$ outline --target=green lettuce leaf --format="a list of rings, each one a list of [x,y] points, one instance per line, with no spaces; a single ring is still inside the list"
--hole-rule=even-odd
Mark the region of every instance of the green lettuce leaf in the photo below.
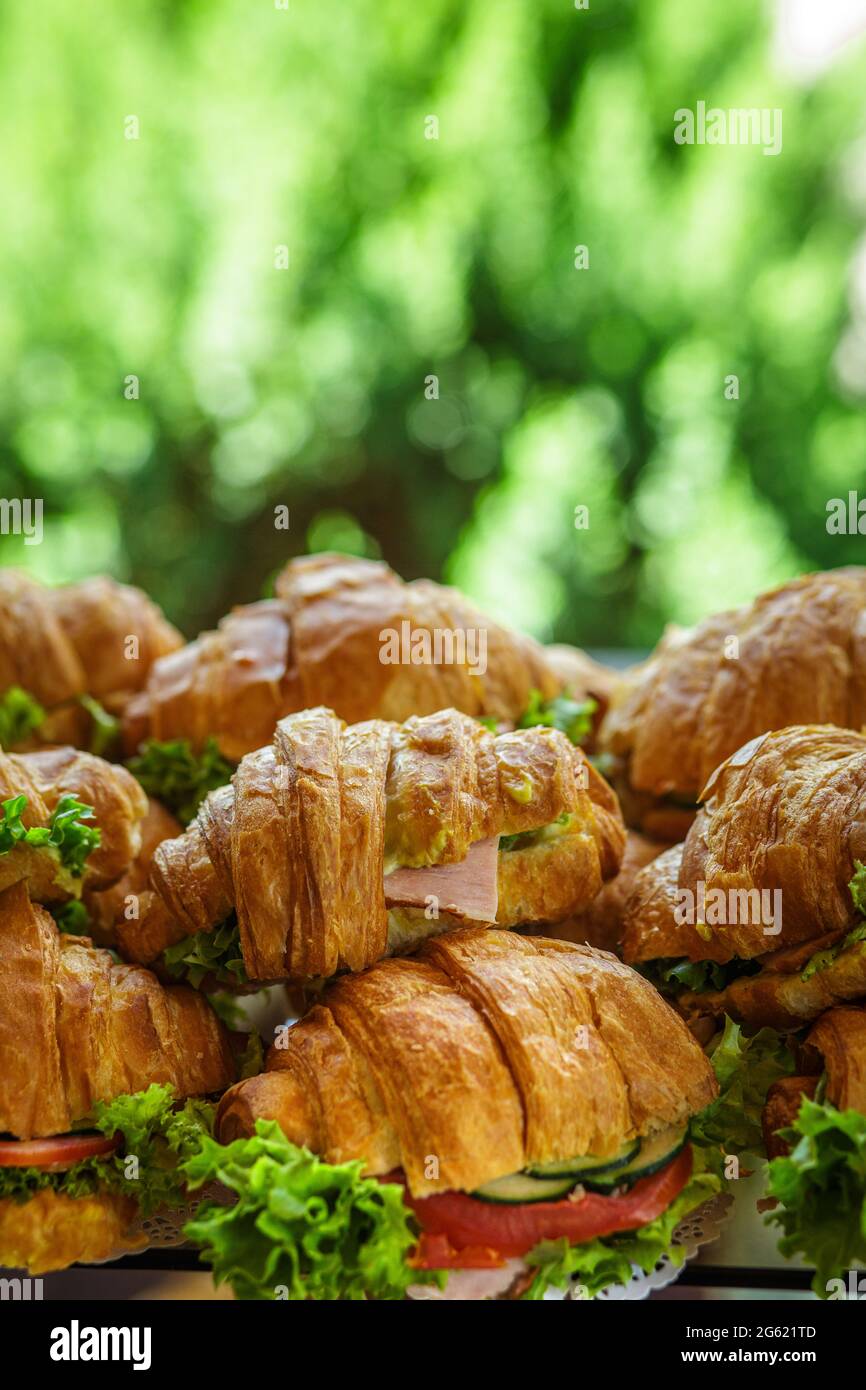
[[[597,708],[597,702],[591,698],[578,702],[563,694],[548,701],[544,701],[539,690],[535,689],[531,691],[527,708],[517,723],[517,728],[524,729],[540,725],[558,728],[576,745],[580,745],[591,731],[593,716]]]
[[[242,955],[237,917],[233,914],[212,931],[191,934],[163,952],[163,961],[172,978],[185,980],[195,988],[199,988],[204,980],[213,978],[217,983],[235,985],[247,983],[248,979]]]
[[[3,801],[0,807],[0,855],[10,852],[18,843],[54,850],[62,867],[73,877],[82,877],[87,856],[100,844],[100,830],[83,823],[94,816],[93,809],[68,794],[61,797],[52,811],[48,827],[25,827],[21,817],[28,801],[25,794]]]
[[[96,755],[106,757],[114,750],[119,738],[120,728],[120,720],[111,714],[92,695],[82,694],[77,698],[80,704],[90,716],[91,720],[89,751]]]
[[[839,956],[854,945],[866,941],[866,921],[863,921],[850,930],[842,940],[823,950],[816,952],[807,962],[801,973],[801,978],[805,981],[832,965]],[[866,867],[860,860],[854,860],[855,873],[848,885],[855,909],[862,916],[866,916]]]
[[[182,1166],[191,1189],[217,1179],[238,1196],[231,1207],[205,1201],[184,1233],[202,1248],[202,1259],[212,1266],[216,1284],[227,1281],[240,1299],[341,1300],[402,1299],[409,1285],[426,1277],[408,1266],[407,1257],[416,1240],[401,1186],[363,1177],[361,1162],[331,1165],[289,1142],[275,1122],[258,1120],[255,1136],[224,1146],[206,1139],[199,1152]]]
[[[193,819],[207,793],[231,781],[234,768],[220,753],[216,741],[211,737],[196,754],[186,738],[164,742],[150,740],[143,744],[139,754],[129,759],[126,765],[149,795],[159,800],[186,825]]]
[[[239,1005],[237,996],[231,992],[215,991],[207,994],[209,1005],[229,1030],[243,1032],[247,1022],[247,1016],[244,1011]]]
[[[15,685],[8,688],[0,698],[0,747],[8,750],[25,741],[40,727],[46,716],[46,711],[36,699],[19,686]]]
[[[777,1080],[794,1072],[794,1061],[782,1035],[769,1028],[762,1029],[752,1037],[745,1037],[739,1024],[726,1017],[724,1032],[715,1040],[710,1056],[720,1088],[718,1098],[691,1120],[690,1131],[695,1144],[722,1146],[727,1154],[764,1152],[761,1117],[769,1087]]]
[[[724,964],[711,961],[691,961],[687,958],[659,958],[637,964],[636,969],[656,987],[662,995],[676,995],[687,990],[698,993],[724,989],[734,979],[757,972],[760,967],[753,961],[736,959]]]
[[[76,936],[90,936],[92,925],[90,914],[84,903],[77,899],[73,899],[61,905],[52,905],[49,910],[60,932]]]
[[[859,860],[854,860],[855,873],[848,885],[855,908],[862,916],[866,917],[866,866]]]
[[[546,826],[534,829],[501,836],[498,847],[500,852],[508,852],[525,849],[542,842],[546,839],[553,827],[562,826],[567,826],[571,818],[569,812],[563,812],[555,821]]]
[[[263,1070],[264,1060],[264,1049],[261,1037],[254,1028],[248,1035],[246,1045],[237,1060],[237,1070],[238,1080],[243,1080],[257,1075]]]
[[[525,1257],[528,1263],[536,1267],[535,1279],[523,1297],[529,1300],[542,1300],[547,1287],[565,1288],[573,1278],[585,1287],[587,1297],[592,1297],[611,1285],[629,1283],[632,1277],[632,1266],[636,1265],[645,1273],[649,1273],[663,1256],[668,1256],[674,1265],[680,1265],[684,1257],[683,1247],[671,1243],[674,1231],[685,1216],[717,1194],[723,1188],[720,1178],[712,1172],[708,1157],[699,1149],[694,1149],[694,1173],[685,1188],[661,1216],[634,1232],[599,1238],[577,1245],[571,1245],[565,1240],[543,1242]]]
[[[866,941],[866,921],[852,928],[843,939],[832,946],[817,952],[809,959],[801,972],[801,978],[805,981],[832,965],[842,953],[857,944]]]
[[[136,1198],[145,1217],[160,1205],[180,1206],[188,1199],[180,1165],[192,1157],[213,1129],[214,1106],[193,1098],[176,1108],[171,1087],[154,1083],[144,1091],[96,1105],[88,1127],[109,1136],[120,1133],[123,1141],[119,1153],[85,1160],[62,1172],[51,1172],[38,1168],[0,1168],[0,1198],[11,1197],[22,1202],[39,1190],[47,1187],[74,1198],[108,1190]],[[137,1160],[137,1169],[129,1162],[131,1156]]]
[[[89,1196],[107,1189],[115,1190],[117,1186],[112,1159],[92,1158],[84,1160],[62,1172],[52,1172],[36,1167],[0,1167],[0,1200],[10,1198],[18,1202],[24,1202],[37,1192],[47,1188],[73,1198]]]
[[[779,1250],[786,1258],[799,1253],[817,1269],[811,1288],[820,1297],[826,1297],[828,1280],[842,1275],[857,1262],[866,1264],[866,1116],[853,1108],[841,1112],[828,1103],[817,1103],[805,1097],[794,1125],[779,1132],[792,1147],[790,1155],[773,1159],[769,1164],[768,1193],[782,1204],[766,1220],[782,1228]]]
[[[16,797],[5,800],[0,805],[0,855],[8,853],[19,843],[28,841],[29,832],[21,820],[21,815],[27,804],[27,797],[22,794]]]
[[[102,840],[98,827],[87,826],[84,822],[94,818],[93,808],[79,801],[73,795],[63,795],[57,803],[51,814],[47,837],[44,842],[57,849],[61,863],[75,878],[83,875],[86,861],[91,852],[97,848]]]

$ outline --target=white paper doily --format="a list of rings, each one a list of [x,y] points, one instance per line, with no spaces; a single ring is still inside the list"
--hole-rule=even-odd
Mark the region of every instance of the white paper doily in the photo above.
[[[668,1256],[664,1256],[648,1274],[636,1266],[632,1267],[632,1278],[628,1285],[614,1284],[597,1294],[594,1298],[612,1301],[639,1301],[648,1297],[650,1293],[667,1287],[676,1281],[685,1264],[695,1256],[700,1247],[717,1239],[722,1227],[732,1214],[733,1198],[731,1194],[721,1193],[687,1215],[675,1230],[672,1243],[684,1249],[684,1259],[676,1266]],[[573,1287],[565,1290],[549,1289],[544,1296],[545,1300],[566,1301],[593,1301],[583,1299],[577,1290],[578,1280]]]
[[[219,1184],[208,1184],[184,1206],[169,1208],[161,1207],[145,1218],[139,1214],[123,1234],[112,1252],[101,1259],[85,1261],[93,1265],[110,1263],[126,1255],[143,1253],[146,1249],[161,1249],[176,1248],[189,1245],[182,1228],[192,1220],[202,1199],[226,1201],[226,1189]]]

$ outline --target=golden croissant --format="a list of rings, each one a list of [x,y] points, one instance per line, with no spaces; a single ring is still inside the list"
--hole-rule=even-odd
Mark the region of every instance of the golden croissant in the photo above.
[[[858,730],[866,724],[866,645],[862,633],[862,615],[866,601],[866,568],[854,567],[800,577],[740,608],[711,616],[692,630],[669,629],[648,661],[625,675],[614,695],[600,734],[604,770],[619,793],[627,821],[661,838],[679,839],[688,828],[699,793],[715,767],[749,740],[765,731],[798,724],[831,724]]]
[[[683,844],[667,851],[639,872],[626,908],[623,953],[628,962],[653,965],[653,979],[661,972],[687,1016],[720,1018],[726,1013],[752,1026],[796,1028],[835,1003],[866,995],[866,931],[856,875],[866,852],[866,737],[833,726],[796,726],[757,737],[718,767],[704,790],[706,800]],[[708,964],[704,972],[683,968],[688,962]],[[704,973],[699,988],[680,990]]]
[[[70,800],[92,810],[92,816],[84,816],[82,823],[98,830],[98,842],[81,864],[67,865],[63,848],[30,843],[27,839],[11,840],[0,854],[0,889],[23,879],[27,881],[32,898],[45,902],[60,902],[79,895],[82,886],[96,892],[118,880],[140,851],[142,822],[147,810],[147,799],[138,783],[127,770],[83,751],[65,747],[15,754],[0,753],[0,802],[8,805],[24,797],[19,823],[27,829],[52,826]]]
[[[213,736],[222,754],[233,763],[268,742],[279,719],[290,713],[325,704],[350,723],[374,717],[399,721],[450,706],[477,716],[516,721],[526,710],[534,690],[547,700],[569,684],[604,701],[608,672],[568,649],[557,649],[551,658],[533,639],[502,628],[477,612],[460,593],[424,579],[405,583],[383,563],[334,554],[319,554],[292,560],[276,579],[276,598],[237,608],[213,631],[155,663],[143,691],[128,704],[124,726],[125,747],[132,754],[143,740],[186,738],[197,747]]]
[[[110,952],[92,947],[88,940],[59,932],[47,912],[29,900],[24,884],[17,884],[0,894],[0,1072],[0,1130],[22,1139],[60,1134],[72,1129],[91,1113],[96,1102],[139,1090],[153,1082],[171,1085],[179,1097],[217,1093],[235,1079],[235,1067],[227,1032],[203,996],[183,985],[164,987],[148,969],[115,962]]]
[[[90,1130],[100,1105],[126,1096],[133,1107],[138,1093],[148,1092],[141,1115],[152,1115],[151,1084],[164,1085],[174,1101],[221,1092],[238,1076],[230,1036],[202,995],[183,986],[165,987],[146,969],[115,963],[110,952],[93,948],[88,940],[59,933],[49,914],[30,900],[23,882],[0,892],[0,1131],[7,1136],[0,1145],[0,1266],[23,1266],[37,1273],[77,1261],[106,1259],[120,1248],[139,1248],[146,1239],[136,1224],[148,1181],[146,1154],[133,1154],[137,1166],[126,1172],[115,1161],[120,1141],[110,1132]],[[165,1193],[165,1163],[178,1161],[170,1146],[160,1151],[156,1192]]]
[[[713,1070],[681,1020],[649,984],[612,956],[583,946],[476,927],[428,940],[415,957],[391,959],[332,983],[309,1013],[285,1032],[268,1053],[267,1071],[228,1090],[217,1109],[216,1137],[233,1148],[212,1153],[213,1173],[258,1144],[287,1161],[282,1214],[297,1217],[316,1188],[303,1183],[293,1195],[291,1173],[308,1171],[308,1150],[322,1158],[314,1169],[321,1186],[328,1183],[327,1166],[358,1162],[363,1173],[397,1185],[418,1232],[415,1250],[405,1249],[410,1270],[458,1270],[447,1285],[450,1297],[519,1296],[536,1277],[534,1251],[547,1240],[576,1246],[647,1225],[678,1201],[678,1215],[699,1205],[715,1190],[693,1180],[693,1157],[687,1135],[688,1120],[718,1093]],[[268,1207],[267,1182],[247,1190],[246,1211],[251,1237],[228,1276],[236,1279],[247,1257],[255,1280],[257,1230],[274,1230],[275,1255],[285,1228],[276,1205],[277,1229],[256,1221],[256,1202]],[[352,1207],[346,1202],[328,1227],[335,1248],[364,1269],[352,1239]],[[207,1253],[211,1234],[233,1216],[210,1209],[192,1228]],[[301,1283],[293,1297],[309,1296]]]
[[[612,957],[591,948],[492,930],[464,929],[426,942],[415,958],[384,961],[361,975],[346,976],[330,986],[319,1004],[288,1031],[284,1047],[271,1047],[263,1075],[235,1085],[220,1101],[215,1132],[223,1142],[252,1133],[257,1118],[275,1118],[289,1138],[336,1163],[361,1158],[369,1173],[384,1174],[400,1166],[417,1197],[452,1188],[469,1190],[516,1170],[577,1155],[611,1155],[630,1137],[684,1122],[713,1098],[716,1089],[712,1069],[678,1017],[644,980]],[[425,1160],[438,1154],[438,1175],[430,1177]]]
[[[585,905],[616,872],[623,852],[624,831],[615,796],[579,750],[555,728],[539,727],[495,736],[469,716],[450,709],[399,724],[376,720],[348,727],[330,710],[315,709],[281,719],[271,744],[244,757],[230,785],[211,794],[185,834],[157,846],[150,873],[155,901],[137,917],[117,923],[123,954],[149,963],[195,934],[211,933],[236,912],[241,952],[248,980],[325,978],[342,969],[361,970],[388,953],[409,949],[426,935],[473,921],[510,925],[563,917]]]
[[[27,734],[25,743],[82,742],[88,733],[91,718],[80,702],[80,696],[89,695],[117,715],[130,695],[143,686],[153,662],[182,645],[181,635],[168,623],[157,606],[140,590],[105,577],[95,577],[61,587],[45,587],[27,575],[12,569],[0,569],[0,695],[17,686],[44,708],[45,720]]]

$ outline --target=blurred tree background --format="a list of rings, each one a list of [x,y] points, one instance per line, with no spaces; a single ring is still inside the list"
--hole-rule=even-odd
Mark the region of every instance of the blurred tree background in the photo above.
[[[0,298],[0,494],[44,498],[45,544],[0,536],[0,558],[54,581],[104,569],[144,585],[190,635],[235,603],[257,596],[287,555],[327,546],[383,556],[407,577],[426,574],[461,584],[491,611],[538,634],[600,646],[653,643],[664,620],[689,621],[803,569],[862,560],[862,539],[827,535],[825,502],[866,483],[866,330],[866,293],[852,276],[866,216],[866,57],[854,44],[817,80],[797,84],[772,62],[769,8],[758,0],[592,0],[588,11],[562,0],[296,0],[113,0],[0,0],[3,294]],[[784,147],[776,159],[753,147],[676,146],[674,110],[707,105],[783,108]],[[290,531],[274,530],[274,506],[290,507]],[[589,507],[589,529],[574,529],[577,506]],[[576,246],[588,247],[589,268],[575,268]],[[739,399],[725,398],[729,375],[739,378]]]

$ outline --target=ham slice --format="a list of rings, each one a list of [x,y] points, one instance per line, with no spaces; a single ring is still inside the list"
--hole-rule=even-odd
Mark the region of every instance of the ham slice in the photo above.
[[[386,906],[426,908],[433,897],[438,912],[456,915],[474,921],[495,923],[498,903],[498,849],[499,835],[471,844],[464,861],[421,868],[398,868],[384,878]]]
[[[521,1258],[510,1258],[499,1269],[487,1270],[450,1270],[444,1290],[434,1285],[422,1284],[409,1286],[406,1296],[413,1300],[462,1301],[494,1299],[504,1297],[519,1278],[527,1272],[528,1267]]]

